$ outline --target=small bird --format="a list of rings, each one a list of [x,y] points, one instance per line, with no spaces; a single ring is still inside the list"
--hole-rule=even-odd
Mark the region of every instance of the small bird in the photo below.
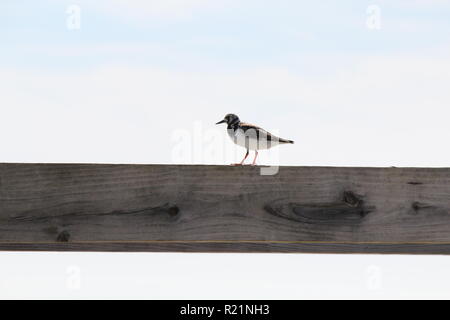
[[[244,159],[240,163],[232,165],[238,166],[242,166],[249,155],[250,150],[255,151],[255,157],[252,165],[256,165],[256,160],[258,156],[258,150],[262,150],[269,149],[280,144],[294,144],[294,141],[280,138],[273,135],[260,127],[247,123],[241,122],[238,116],[234,114],[227,114],[222,121],[218,122],[216,125],[224,123],[228,124],[227,131],[229,136],[233,141],[236,144],[247,149]]]

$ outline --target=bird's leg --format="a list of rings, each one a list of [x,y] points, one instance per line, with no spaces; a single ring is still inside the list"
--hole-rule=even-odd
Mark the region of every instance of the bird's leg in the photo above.
[[[234,166],[242,166],[249,155],[250,151],[248,149],[246,153],[246,154],[243,160],[238,164],[231,164]]]
[[[259,151],[255,150],[255,156],[254,160],[252,164],[254,167],[256,164],[256,160],[258,156],[258,152]]]
[[[243,159],[239,165],[242,166],[249,155],[250,151],[248,149]]]

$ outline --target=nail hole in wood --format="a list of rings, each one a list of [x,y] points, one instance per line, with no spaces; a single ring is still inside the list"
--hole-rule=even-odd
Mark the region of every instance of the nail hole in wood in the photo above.
[[[168,212],[171,217],[174,217],[178,215],[180,211],[180,209],[176,206],[172,206],[168,208]]]

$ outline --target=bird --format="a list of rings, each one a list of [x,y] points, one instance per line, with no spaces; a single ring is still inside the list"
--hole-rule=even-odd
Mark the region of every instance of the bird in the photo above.
[[[216,125],[227,123],[227,131],[229,136],[233,141],[236,144],[247,149],[244,159],[239,163],[232,165],[235,166],[240,166],[244,165],[245,161],[248,157],[250,153],[250,150],[255,151],[255,156],[252,165],[255,166],[259,150],[265,150],[281,144],[294,144],[294,141],[280,138],[257,126],[245,122],[241,122],[239,117],[234,114],[227,114],[224,119],[216,123]]]

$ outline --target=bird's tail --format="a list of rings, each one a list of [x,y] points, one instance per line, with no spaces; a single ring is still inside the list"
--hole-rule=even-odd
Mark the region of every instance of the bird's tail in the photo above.
[[[278,140],[282,143],[292,144],[296,143],[292,140],[282,139]]]

